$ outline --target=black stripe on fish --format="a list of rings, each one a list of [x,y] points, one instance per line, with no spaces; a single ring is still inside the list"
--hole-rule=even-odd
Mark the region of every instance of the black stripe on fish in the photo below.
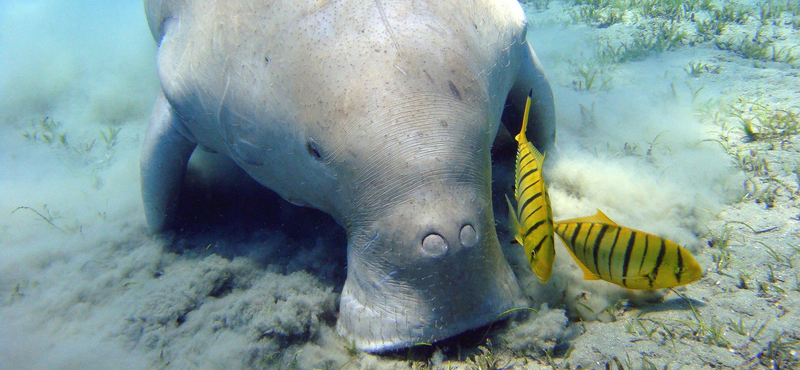
[[[525,208],[534,200],[542,195],[542,193],[540,192],[536,194],[535,194],[530,198],[526,199],[524,203],[520,209],[519,216],[523,215],[524,213]]]
[[[645,237],[645,248],[642,255],[640,262],[640,265],[637,274],[639,276],[641,276],[642,269],[645,259],[646,259],[649,247],[649,238],[646,234]]]
[[[592,223],[590,223],[589,228],[586,234],[586,237],[583,243],[582,242],[583,250],[583,258],[585,262],[586,260],[586,253],[588,249],[588,244],[587,246],[588,239],[591,234],[594,224]]]
[[[570,244],[573,248],[573,249],[577,254],[577,252],[575,249],[575,242],[580,231],[581,226],[582,224],[581,223],[577,223],[575,228],[573,231]]]
[[[594,242],[593,250],[593,254],[594,264],[598,276],[600,276],[600,272],[598,262],[598,256],[599,248],[605,233],[609,226],[607,225],[603,225],[600,230]]]
[[[540,226],[544,224],[545,224],[546,220],[541,220],[537,222],[531,227],[531,228],[527,230],[524,236],[525,237],[527,237],[532,232]]]
[[[524,225],[530,217],[537,213],[536,212],[540,210],[543,206],[540,205],[539,207],[534,210],[527,216],[526,216],[524,221],[522,221],[521,225]],[[551,222],[553,221],[551,220],[550,220]]]
[[[631,256],[632,251],[634,246],[635,236],[635,232],[632,232],[631,236],[628,241],[623,264],[623,275],[622,282],[624,286],[627,286],[626,281],[628,275],[629,277],[629,264]],[[645,245],[647,245],[647,238],[645,235]]]
[[[614,239],[612,243],[611,251],[609,252],[608,267],[609,279],[613,279],[612,268],[612,262],[614,259],[614,253],[618,238],[621,228],[617,227],[617,231],[616,231]]]
[[[525,190],[526,191],[533,186],[537,184],[542,180],[540,179],[527,185],[523,190],[518,193],[520,197],[524,194]]]
[[[526,151],[526,153],[520,158],[518,162],[520,163],[530,155],[531,155],[531,151]],[[521,152],[521,149],[520,150]]]
[[[531,167],[535,167],[530,164],[529,160],[528,163],[520,163],[519,165],[520,171],[523,171]],[[517,185],[517,189],[521,188],[525,182],[525,178],[523,173],[523,176],[520,176]],[[533,173],[539,170],[535,168],[533,172],[525,172],[525,174]]]
[[[652,288],[655,281],[657,277],[659,270],[660,267],[662,263],[666,248],[665,245],[665,241],[666,240],[662,239],[661,240],[660,250],[657,258],[656,263],[651,276],[652,276],[650,282],[650,287]]]
[[[676,249],[677,253],[677,268],[675,271],[676,281],[680,284],[683,267],[683,258],[682,253],[680,249]]]
[[[534,168],[528,171],[520,177],[519,183],[521,184],[527,176],[538,171],[538,168]]]
[[[565,235],[567,231],[568,227],[567,225],[563,224],[559,225],[554,225],[554,230],[558,232],[558,234],[562,236]],[[562,237],[562,241],[563,239],[565,245],[566,247],[566,242],[564,238]]]
[[[535,247],[533,248],[532,255],[533,256],[538,253],[542,246],[544,242],[549,236],[550,235],[545,235]]]
[[[532,158],[527,157],[532,153],[528,150],[520,159],[518,163],[521,169],[522,168],[526,168],[530,166],[535,160],[536,159]]]

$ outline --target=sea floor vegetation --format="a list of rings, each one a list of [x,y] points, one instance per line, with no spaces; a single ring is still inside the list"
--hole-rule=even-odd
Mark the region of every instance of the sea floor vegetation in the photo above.
[[[49,112],[8,124],[5,138],[67,168],[44,201],[12,204],[0,228],[0,239],[12,240],[0,253],[48,242],[71,247],[26,259],[23,265],[40,269],[41,275],[32,277],[0,260],[0,266],[7,272],[0,284],[0,337],[15,337],[13,345],[0,347],[0,355],[22,364],[36,359],[44,368],[112,368],[126,358],[133,368],[372,369],[486,370],[491,369],[800,369],[800,95],[800,3],[793,0],[521,0],[529,20],[527,32],[555,90],[558,117],[558,150],[548,154],[543,173],[550,188],[555,219],[591,214],[599,207],[616,221],[670,238],[689,248],[706,272],[701,280],[688,286],[653,292],[630,292],[603,282],[586,281],[559,243],[552,278],[544,287],[536,280],[518,246],[508,243],[503,196],[512,190],[513,158],[497,158],[493,166],[495,216],[504,250],[534,307],[507,312],[488,326],[439,343],[419,343],[409,349],[381,356],[363,353],[335,334],[337,292],[345,277],[342,231],[326,216],[269,200],[277,211],[253,230],[237,226],[236,214],[261,214],[260,204],[219,195],[228,184],[198,187],[197,202],[184,204],[188,219],[206,219],[227,225],[219,231],[187,227],[159,242],[145,235],[138,194],[119,194],[103,184],[137,182],[136,168],[144,126],[110,123],[78,125]],[[125,350],[107,351],[114,362],[97,361],[91,350],[75,350],[73,336],[94,338],[85,331],[105,333],[102,342],[121,341]],[[28,324],[71,335],[69,341],[21,331]],[[51,364],[29,348],[47,347],[69,360]],[[14,233],[16,223],[38,230],[34,234]],[[116,197],[135,199],[135,205],[112,206]],[[241,175],[235,186],[258,188]],[[55,178],[38,172],[30,181]],[[23,198],[28,189],[16,190],[14,199]],[[64,197],[70,185],[81,190]],[[71,210],[89,208],[82,216]],[[96,348],[112,348],[90,341]],[[198,176],[196,182],[214,181]]]

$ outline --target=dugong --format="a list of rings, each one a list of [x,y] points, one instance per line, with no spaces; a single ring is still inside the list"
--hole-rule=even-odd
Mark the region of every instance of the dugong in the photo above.
[[[147,224],[154,231],[168,229],[175,216],[181,185],[191,153],[197,148],[229,157],[250,176],[291,203],[315,208],[330,214],[347,232],[347,277],[341,294],[337,332],[360,349],[371,352],[381,352],[439,340],[488,324],[507,309],[529,304],[505,259],[496,234],[491,197],[491,150],[501,119],[511,133],[519,131],[528,90],[534,89],[534,100],[527,132],[532,142],[544,151],[555,139],[553,92],[530,45],[526,41],[526,17],[517,0],[144,0],[149,28],[158,44],[157,61],[162,93],[158,96],[146,134],[141,159],[141,188]]]

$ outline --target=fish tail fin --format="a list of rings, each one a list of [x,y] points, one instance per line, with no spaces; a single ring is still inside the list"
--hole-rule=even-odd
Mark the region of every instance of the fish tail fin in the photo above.
[[[520,133],[515,137],[518,143],[522,144],[528,142],[526,135],[527,126],[529,117],[529,113],[532,99],[532,93],[533,89],[530,89],[529,93],[527,97],[525,109],[523,117],[523,120]]]
[[[522,245],[522,241],[521,228],[518,218],[516,214],[515,209],[507,195],[506,194],[506,198],[509,210],[509,221],[511,225],[511,228],[514,234],[514,239],[518,244]]]

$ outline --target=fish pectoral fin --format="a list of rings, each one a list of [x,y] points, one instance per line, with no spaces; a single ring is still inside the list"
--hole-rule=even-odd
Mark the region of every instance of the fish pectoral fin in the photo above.
[[[581,264],[579,264],[583,270],[584,274],[584,280],[602,280],[601,278],[589,271],[586,267]]]
[[[584,280],[600,280],[602,279],[592,272],[578,259],[572,250],[568,245],[564,239],[560,234],[556,233],[564,246],[578,266],[580,267],[584,274]]]
[[[594,273],[589,270],[584,264],[580,262],[571,250],[570,249],[570,253],[578,266],[580,267],[584,274],[584,280],[601,280],[601,278]]]
[[[595,215],[565,220],[555,222],[556,225],[562,224],[575,223],[586,223],[603,224],[611,226],[620,226],[606,216],[603,212],[598,209]]]
[[[521,228],[518,218],[515,212],[515,209],[512,204],[508,196],[506,194],[506,198],[509,210],[509,221],[511,225],[511,228],[514,234],[514,239],[518,244],[522,245],[522,241]]]

